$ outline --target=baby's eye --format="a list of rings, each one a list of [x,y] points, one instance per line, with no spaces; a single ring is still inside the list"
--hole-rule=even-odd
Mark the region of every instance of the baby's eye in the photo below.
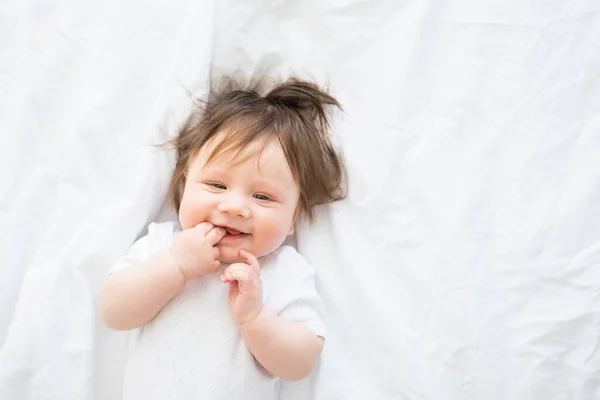
[[[218,183],[211,183],[210,185],[214,187],[219,189],[224,190],[226,189],[226,186],[222,184]]]
[[[254,197],[255,198],[259,200],[266,201],[270,200],[271,199],[267,196],[263,194],[255,194]]]

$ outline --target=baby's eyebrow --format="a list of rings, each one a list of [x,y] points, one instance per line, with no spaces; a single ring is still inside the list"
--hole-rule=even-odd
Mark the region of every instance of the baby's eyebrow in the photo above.
[[[259,179],[252,183],[254,184],[258,187],[262,189],[263,188],[268,191],[279,193],[285,191],[284,185],[277,180],[270,179]]]

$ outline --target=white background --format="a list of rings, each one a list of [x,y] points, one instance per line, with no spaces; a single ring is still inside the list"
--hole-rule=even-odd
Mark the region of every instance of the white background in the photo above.
[[[127,336],[103,328],[96,311],[100,281],[110,266],[157,215],[164,199],[173,156],[152,146],[171,135],[190,107],[187,90],[202,97],[210,78],[239,69],[255,76],[267,71],[283,76],[289,72],[327,84],[343,104],[346,112],[335,116],[335,133],[347,160],[350,179],[349,199],[321,210],[315,226],[300,225],[297,237],[299,249],[317,268],[319,289],[327,306],[329,335],[319,371],[312,381],[286,385],[281,399],[571,400],[600,398],[600,31],[600,2],[579,0],[345,1],[91,1],[5,1],[0,8],[0,399],[118,399]]]

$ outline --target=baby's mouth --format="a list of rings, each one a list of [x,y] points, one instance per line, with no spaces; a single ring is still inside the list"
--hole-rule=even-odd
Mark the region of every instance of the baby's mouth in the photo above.
[[[232,228],[225,228],[226,230],[226,236],[235,236],[242,235],[243,233],[243,232],[236,230]]]
[[[223,226],[221,227],[225,229],[225,236],[223,237],[240,238],[244,237],[249,234],[248,233],[241,231],[237,230],[233,228]]]

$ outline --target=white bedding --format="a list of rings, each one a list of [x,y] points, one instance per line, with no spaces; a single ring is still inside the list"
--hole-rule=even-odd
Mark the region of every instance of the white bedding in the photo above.
[[[267,70],[282,75],[290,71],[329,85],[346,109],[336,116],[335,131],[347,159],[350,181],[349,199],[321,210],[316,225],[298,227],[297,248],[318,268],[318,285],[327,307],[329,336],[318,372],[311,381],[285,385],[281,399],[540,400],[600,399],[600,101],[600,3],[592,1],[547,0],[383,1],[140,1],[8,2],[0,6],[0,275],[0,399],[118,399],[127,335],[106,330],[97,316],[97,292],[104,273],[162,208],[173,155],[152,147],[174,131],[189,107],[188,90],[200,96],[207,91],[209,77],[240,69],[251,74]]]

